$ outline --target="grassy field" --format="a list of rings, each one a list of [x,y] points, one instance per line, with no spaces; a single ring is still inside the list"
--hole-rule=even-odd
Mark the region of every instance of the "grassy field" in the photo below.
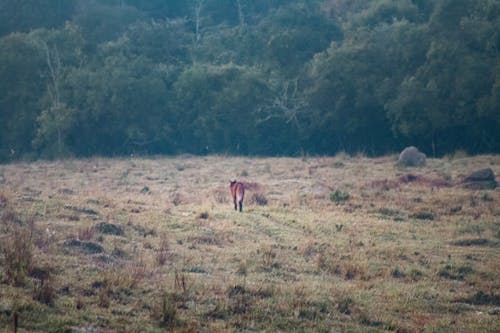
[[[395,165],[396,157],[370,158],[340,154],[325,158],[242,158],[217,156],[201,157],[105,159],[100,158],[0,165],[0,331],[13,332],[13,317],[18,316],[19,332],[230,332],[234,331],[331,332],[498,332],[500,326],[500,190],[466,190],[453,185],[474,169],[490,167],[500,176],[500,156],[489,155],[473,157],[455,156],[429,160],[424,168],[402,168]],[[243,213],[233,211],[228,181],[235,178],[248,183]]]

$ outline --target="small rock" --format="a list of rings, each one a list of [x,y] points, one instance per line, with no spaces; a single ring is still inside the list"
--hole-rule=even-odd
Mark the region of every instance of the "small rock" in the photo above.
[[[496,188],[497,184],[494,172],[491,168],[486,168],[478,170],[472,172],[468,175],[459,183],[460,187],[468,189],[476,189],[474,190],[483,189],[492,189]]]
[[[400,153],[398,161],[398,164],[402,166],[409,167],[420,167],[425,166],[426,162],[426,155],[418,150],[416,147],[412,146],[406,148]]]
[[[497,308],[494,308],[488,311],[488,314],[491,315],[500,315],[500,307],[495,307]]]
[[[493,181],[495,180],[495,176],[493,170],[490,168],[485,168],[483,169],[477,170],[472,172],[467,176],[464,179],[464,181],[489,181],[487,180]]]

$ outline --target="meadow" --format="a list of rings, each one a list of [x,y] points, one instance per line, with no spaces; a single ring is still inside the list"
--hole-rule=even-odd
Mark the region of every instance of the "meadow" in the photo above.
[[[139,157],[74,159],[0,165],[0,332],[12,332],[16,317],[19,332],[261,332],[499,332],[500,322],[500,190],[466,190],[457,185],[464,176],[475,169],[490,167],[500,176],[500,155],[465,156],[461,154],[428,160],[424,168],[404,168],[396,165],[397,156],[374,158],[339,154],[333,157],[261,158],[214,156],[201,157],[189,156],[146,158]],[[233,179],[245,181],[247,188],[242,214],[233,210],[228,183]]]

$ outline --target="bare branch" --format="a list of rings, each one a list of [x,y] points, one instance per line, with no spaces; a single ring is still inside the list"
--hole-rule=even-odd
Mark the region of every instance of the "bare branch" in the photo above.
[[[236,0],[236,2],[238,10],[239,23],[240,27],[243,27],[245,24],[242,5],[241,2],[241,0]]]
[[[257,109],[257,113],[263,114],[262,118],[258,119],[256,123],[260,124],[275,118],[283,119],[287,123],[293,123],[298,128],[300,128],[299,115],[305,111],[308,105],[308,104],[299,93],[298,86],[298,79],[293,79],[293,80],[282,82],[280,83],[281,87],[275,87],[274,91],[275,91],[274,97],[269,101]]]
[[[57,48],[58,47],[54,46],[53,55],[52,57],[51,52],[47,43],[44,43],[44,46],[46,54],[46,61],[50,72],[51,82],[48,86],[49,95],[51,99],[52,105],[57,108],[60,104],[59,81],[60,74],[61,64],[59,53]]]
[[[197,43],[201,38],[200,31],[201,16],[201,13],[203,6],[205,0],[196,0],[195,7],[195,34]]]

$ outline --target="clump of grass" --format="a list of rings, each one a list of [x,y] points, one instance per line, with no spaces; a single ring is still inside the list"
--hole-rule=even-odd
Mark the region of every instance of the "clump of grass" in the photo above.
[[[158,265],[161,266],[165,265],[171,256],[169,245],[167,238],[164,235],[161,239],[159,248],[157,249],[155,260]]]
[[[0,281],[9,284],[19,287],[23,286],[27,283],[29,275],[33,268],[35,243],[36,240],[34,236],[39,234],[35,229],[35,223],[34,218],[31,214],[24,216],[20,214],[14,209],[10,194],[0,191],[0,198]]]
[[[354,304],[354,302],[352,298],[350,297],[343,297],[339,299],[337,303],[337,308],[339,312],[346,315],[350,315],[352,312],[352,307]]]
[[[356,278],[365,279],[367,276],[367,271],[366,267],[362,264],[355,262],[348,262],[343,265],[342,270],[345,279],[347,280],[351,280]]]
[[[474,238],[470,239],[463,239],[452,242],[452,245],[459,246],[485,246],[489,245],[490,241],[488,239],[484,238]]]
[[[109,308],[111,301],[110,296],[111,292],[108,286],[105,287],[100,289],[98,293],[98,301],[97,305],[102,308]]]
[[[92,287],[95,288],[99,288],[98,297],[98,305],[104,308],[109,307],[112,299],[123,299],[132,295],[134,291],[147,274],[146,267],[141,261],[137,262],[132,262],[122,266],[113,266],[109,269],[100,273],[97,279],[93,282]]]
[[[253,203],[260,206],[264,206],[268,204],[268,200],[264,193],[262,192],[254,192],[256,193],[252,193],[250,200]]]
[[[72,239],[65,242],[64,241],[64,246],[70,248],[76,249],[80,251],[85,254],[89,254],[87,255],[102,253],[104,252],[104,248],[100,245],[96,243],[88,241],[81,241],[76,239]]]
[[[465,150],[461,149],[459,149],[454,152],[450,154],[445,155],[445,159],[446,158],[449,160],[453,160],[466,158],[468,155],[468,154]]]
[[[179,315],[177,310],[176,297],[175,293],[163,291],[158,298],[155,305],[152,310],[151,316],[154,320],[158,322],[159,326],[171,329],[175,328],[180,322]]]
[[[78,295],[75,297],[74,304],[76,309],[79,310],[83,309],[85,306],[86,305],[85,302],[84,298],[80,295]]]
[[[3,257],[4,274],[6,283],[18,286],[24,285],[27,277],[32,267],[34,258],[33,251],[33,245],[32,241],[33,237],[33,230],[23,227],[17,226],[10,234],[5,236],[0,244],[0,252]]]
[[[340,266],[334,259],[331,255],[328,255],[322,252],[316,256],[316,264],[317,268],[321,271],[325,271],[332,274],[340,275],[341,273]]]
[[[234,287],[230,287],[227,291],[227,295],[229,300],[229,312],[234,315],[234,314],[238,315],[247,313],[251,311],[252,303],[252,296],[247,289],[243,286],[239,285],[235,285]]]
[[[279,264],[276,260],[277,255],[276,251],[272,248],[266,248],[268,249],[263,249],[261,253],[261,260],[262,266],[264,270],[271,270],[274,268],[279,268]]]
[[[45,231],[40,231],[35,234],[34,237],[33,243],[37,248],[42,250],[47,253],[48,252],[52,252],[54,249],[56,245],[56,235],[57,235],[55,231],[50,229],[51,228],[46,228]]]
[[[368,270],[366,264],[355,261],[348,259],[342,259],[342,257],[339,258],[330,253],[320,252],[316,257],[316,265],[319,270],[322,271],[339,276],[346,280],[363,279],[367,279],[368,275]]]
[[[474,221],[465,225],[465,226],[459,229],[458,230],[459,233],[466,234],[468,233],[477,234],[477,236],[480,236],[486,229],[484,225],[478,224],[478,223]]]
[[[413,269],[410,269],[407,275],[411,281],[419,281],[424,275],[422,271],[416,268],[411,268]]]
[[[378,213],[382,215],[391,217],[396,216],[400,214],[400,211],[398,210],[387,208],[380,208],[379,210],[378,208]]]
[[[181,193],[177,192],[172,195],[171,202],[176,206],[178,206],[184,203],[185,203],[185,199],[183,195]]]
[[[85,208],[69,205],[65,205],[64,208],[73,212],[83,214],[94,216],[98,216],[99,214],[96,210],[88,208],[83,207]]]
[[[410,217],[415,219],[422,220],[432,221],[436,219],[436,215],[434,213],[427,211],[419,211],[415,213],[410,215]]]
[[[330,200],[336,203],[337,204],[341,204],[349,200],[350,198],[350,194],[347,192],[346,192],[338,190],[335,191],[330,193]]]
[[[491,194],[487,193],[489,192],[485,192],[480,196],[482,197],[480,197],[482,201],[487,202],[493,202],[494,200],[494,199]]]
[[[466,276],[473,273],[474,271],[472,267],[468,264],[456,265],[449,263],[448,263],[441,268],[438,273],[438,276],[444,278],[452,280],[464,280]]]
[[[208,219],[209,217],[209,216],[208,212],[204,211],[205,212],[201,212],[198,216],[199,219]]]
[[[387,219],[391,219],[398,222],[405,221],[406,219],[404,215],[400,210],[387,208],[384,207],[379,209],[378,208],[377,212],[381,218]]]
[[[396,267],[392,270],[391,275],[394,278],[402,278],[406,277],[406,273],[399,268],[400,267]]]
[[[2,190],[1,192],[0,190],[0,207],[2,210],[7,207],[9,201],[9,197],[7,193],[6,192]]]
[[[345,167],[345,164],[341,161],[336,161],[333,165],[334,168],[341,168]]]
[[[228,198],[230,197],[229,187],[229,185],[227,189],[225,188],[220,187],[212,191],[212,195],[216,203],[223,204],[228,202]]]
[[[124,235],[124,231],[123,228],[117,225],[110,223],[104,222],[100,222],[96,227],[96,228],[99,233],[111,235],[122,236]]]
[[[188,281],[186,275],[182,272],[180,272],[176,270],[175,273],[174,284],[174,288],[179,291],[183,293],[181,294],[186,294],[188,289]]]
[[[200,234],[189,236],[187,240],[191,242],[194,249],[198,244],[214,245],[221,246],[223,245],[224,241],[220,234],[211,229],[205,229],[207,230],[202,230],[201,234]]]
[[[236,273],[240,275],[247,276],[248,272],[248,264],[246,260],[242,260],[239,265],[237,270]]]
[[[13,226],[21,224],[23,222],[20,215],[16,212],[12,204],[11,197],[9,193],[2,191],[0,194],[0,226],[2,230],[0,231],[5,232],[9,231]]]
[[[157,236],[157,232],[155,229],[151,228],[146,228],[140,225],[133,225],[132,227],[140,236],[144,237],[144,238],[148,236],[155,237]]]
[[[116,258],[127,259],[130,257],[128,253],[120,246],[116,243],[111,253],[112,256]]]
[[[33,295],[33,299],[41,303],[51,306],[53,306],[56,294],[56,291],[54,285],[50,268],[40,268],[36,267],[30,272],[30,276],[34,278],[39,281],[35,285]]]
[[[177,322],[178,322],[176,305],[175,300],[175,295],[170,293],[168,293],[163,295],[162,300],[162,311],[161,322],[162,324],[167,326],[168,327],[174,327]]]
[[[89,241],[94,238],[95,232],[95,227],[93,226],[82,226],[84,227],[80,227],[77,231],[77,239],[84,241]]]
[[[483,292],[485,291],[480,290],[475,293],[475,294],[464,300],[466,302],[465,303],[477,305],[487,305],[500,306],[500,295],[498,295],[491,293],[492,294]]]

